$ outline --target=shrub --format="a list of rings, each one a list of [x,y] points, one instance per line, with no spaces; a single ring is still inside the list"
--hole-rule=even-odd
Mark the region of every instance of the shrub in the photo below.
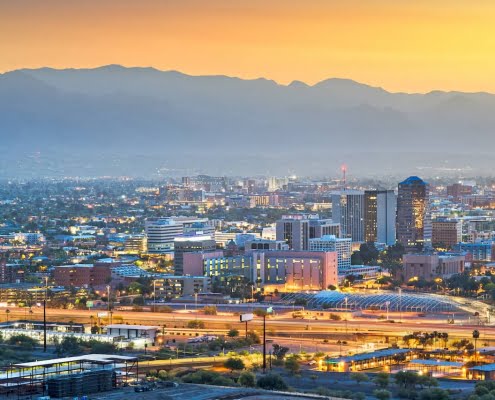
[[[288,389],[287,385],[280,375],[276,374],[267,374],[267,375],[260,377],[257,382],[257,386],[260,388],[268,390],[279,390],[283,391]]]
[[[240,374],[238,382],[241,386],[248,387],[255,387],[256,385],[256,378],[254,374],[250,372],[245,371]]]

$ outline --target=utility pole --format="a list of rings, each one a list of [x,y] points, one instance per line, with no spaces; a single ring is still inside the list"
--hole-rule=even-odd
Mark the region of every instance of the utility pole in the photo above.
[[[272,307],[269,307],[263,315],[263,373],[266,373],[266,326],[266,315],[270,313],[272,313],[273,309]]]

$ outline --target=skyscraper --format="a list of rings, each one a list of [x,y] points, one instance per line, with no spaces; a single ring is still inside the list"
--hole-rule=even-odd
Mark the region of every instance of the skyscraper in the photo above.
[[[382,243],[387,245],[391,245],[395,244],[396,238],[396,220],[397,198],[393,190],[367,190],[364,195],[364,226],[365,232],[364,234],[366,242]]]
[[[332,202],[332,221],[340,223],[342,237],[350,237],[353,241],[360,242],[364,241],[364,192],[356,190],[342,190],[344,191],[334,192],[331,194]]]
[[[398,184],[397,215],[397,241],[410,250],[416,249],[431,248],[432,229],[429,208],[429,185],[417,176],[412,176]]]

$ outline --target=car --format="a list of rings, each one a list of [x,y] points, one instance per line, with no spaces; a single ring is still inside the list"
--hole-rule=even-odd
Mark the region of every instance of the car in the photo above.
[[[312,360],[308,362],[307,365],[311,366],[316,364],[316,361],[314,360]]]

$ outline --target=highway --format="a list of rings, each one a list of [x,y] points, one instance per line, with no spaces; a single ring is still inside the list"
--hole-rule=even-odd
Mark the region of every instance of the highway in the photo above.
[[[450,338],[471,338],[473,329],[478,329],[481,334],[480,340],[495,340],[495,331],[494,327],[470,325],[449,324],[445,322],[422,318],[412,319],[404,319],[402,323],[397,322],[393,323],[377,319],[363,318],[346,321],[294,319],[288,314],[267,318],[267,331],[270,336],[275,337],[279,334],[285,336],[325,337],[325,335],[349,335],[358,333],[368,335],[400,337],[408,333],[417,331],[434,332],[448,332]],[[246,326],[239,322],[239,317],[232,315],[219,315],[211,316],[193,312],[176,311],[172,313],[161,313],[126,311],[117,311],[113,314],[114,322],[123,320],[123,323],[134,324],[155,325],[163,329],[185,328],[188,321],[198,319],[205,322],[205,329],[197,332],[210,332],[214,330],[225,331],[232,328],[236,328],[242,333]],[[104,312],[104,310],[81,310],[47,309],[47,320],[53,322],[69,322],[89,324],[93,315],[95,321],[98,312]],[[10,312],[8,316],[9,320],[26,319],[26,309],[9,307]],[[27,319],[43,320],[43,308],[33,308],[33,314],[27,314]],[[262,327],[262,318],[256,316],[253,321],[249,322],[249,329],[254,329],[260,332]],[[0,308],[0,315],[4,321],[7,315]]]

